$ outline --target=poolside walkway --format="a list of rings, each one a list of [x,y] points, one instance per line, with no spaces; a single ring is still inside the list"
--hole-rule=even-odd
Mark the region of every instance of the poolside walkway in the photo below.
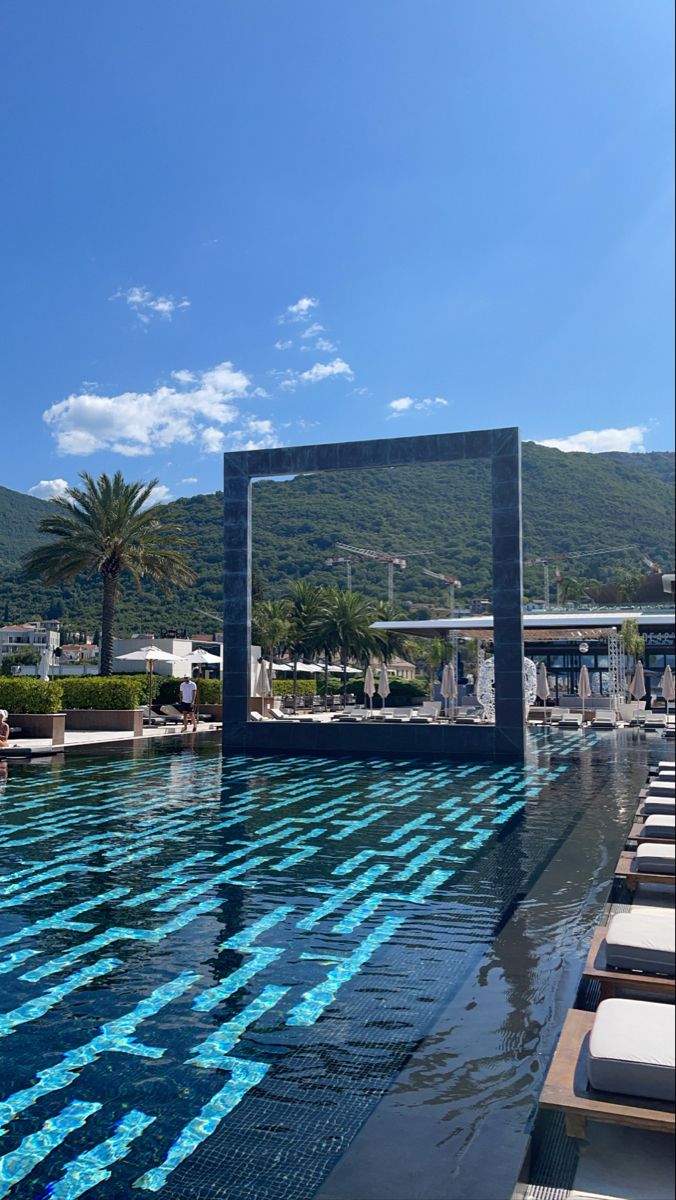
[[[169,737],[198,737],[206,733],[213,733],[221,728],[221,723],[213,721],[199,721],[196,733],[189,729],[185,731],[177,724],[144,728],[142,738],[135,738],[131,731],[66,731],[64,745],[54,747],[49,738],[12,738],[8,749],[15,752],[7,757],[19,757],[17,751],[21,750],[33,757],[65,753],[109,746],[116,748],[125,743],[135,743],[140,745],[153,740]]]

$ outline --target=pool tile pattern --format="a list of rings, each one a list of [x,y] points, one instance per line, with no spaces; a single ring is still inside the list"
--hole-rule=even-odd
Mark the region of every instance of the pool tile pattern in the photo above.
[[[107,1199],[158,1191],[184,1200],[236,1195],[243,1200],[307,1200],[432,1019],[476,961],[509,899],[574,812],[566,809],[553,829],[551,804],[537,804],[560,781],[581,741],[559,739],[555,761],[521,767],[316,760],[228,758],[188,755],[79,764],[48,776],[16,771],[5,792],[0,829],[0,946],[9,948],[0,960],[0,1055],[4,1056],[0,1102],[0,1196],[52,1196],[68,1200],[92,1190]],[[519,862],[504,849],[511,836],[520,840]],[[524,820],[531,824],[530,849],[519,833]]]

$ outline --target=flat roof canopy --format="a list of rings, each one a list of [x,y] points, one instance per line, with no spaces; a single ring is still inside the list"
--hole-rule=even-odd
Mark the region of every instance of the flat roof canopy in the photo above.
[[[523,615],[523,628],[526,638],[532,640],[550,640],[568,633],[572,639],[597,633],[597,637],[604,637],[611,628],[620,628],[625,620],[635,619],[641,628],[647,629],[675,625],[675,615],[673,610],[666,609],[662,612],[622,611],[600,611],[553,613],[528,613]],[[481,638],[491,640],[493,625],[493,617],[489,615],[478,617],[437,619],[428,621],[408,621],[374,622],[372,628],[387,629],[420,637],[437,637],[453,632],[465,638]]]

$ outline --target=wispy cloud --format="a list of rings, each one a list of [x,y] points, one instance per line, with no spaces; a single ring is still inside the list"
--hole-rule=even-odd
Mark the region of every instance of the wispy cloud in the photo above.
[[[289,370],[283,373],[283,378],[279,385],[281,390],[289,392],[295,391],[299,385],[312,385],[333,378],[341,378],[351,381],[354,377],[354,373],[350,365],[338,357],[328,363],[316,363],[310,368],[301,372],[296,372]]]
[[[42,499],[50,499],[64,494],[70,484],[64,479],[59,478],[50,480],[41,480],[35,485],[29,489],[29,494]]]
[[[278,317],[278,323],[288,323],[305,322],[309,320],[313,310],[319,307],[319,302],[315,297],[300,297],[299,300],[288,306],[284,313]]]
[[[402,417],[413,412],[430,413],[434,410],[448,406],[448,401],[441,397],[418,399],[409,396],[405,396],[391,401],[388,406],[389,410],[388,419]]]
[[[303,330],[300,336],[304,339],[311,338],[316,336],[324,331],[324,325],[314,322],[309,326]]]
[[[181,482],[183,484],[195,484],[199,481],[197,477],[190,476],[182,479]]]
[[[293,341],[290,339],[286,340],[279,340],[274,343],[274,348],[281,351],[285,351],[290,349],[293,345]]]
[[[648,431],[649,426],[631,426],[620,429],[611,427],[599,430],[587,430],[561,438],[539,440],[537,444],[567,452],[601,453],[606,452],[645,452],[644,436]]]
[[[173,384],[159,385],[152,391],[129,391],[112,395],[102,395],[86,392],[74,394],[48,408],[42,416],[52,431],[59,451],[64,454],[86,455],[105,450],[129,457],[150,455],[171,445],[198,443],[209,452],[237,445],[256,431],[252,425],[260,418],[241,411],[239,405],[253,396],[249,377],[226,360],[204,371],[177,371],[172,374]],[[266,421],[265,439],[275,438],[272,426]]]
[[[142,324],[147,325],[155,316],[166,321],[171,321],[175,313],[190,307],[191,301],[185,297],[178,300],[171,296],[155,294],[145,287],[132,287],[126,290],[120,290],[111,297],[112,300],[123,299]]]
[[[319,337],[314,345],[314,349],[325,353],[333,352],[337,349],[336,345],[331,342],[327,339],[323,337]]]

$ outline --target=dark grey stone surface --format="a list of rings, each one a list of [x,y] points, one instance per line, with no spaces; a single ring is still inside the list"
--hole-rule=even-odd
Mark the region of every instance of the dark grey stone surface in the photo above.
[[[519,429],[508,428],[437,435],[235,452],[224,455],[224,602],[223,751],[357,755],[369,754],[398,756],[425,755],[523,760],[525,743],[522,612],[521,451]],[[379,725],[248,722],[248,710],[251,631],[251,480],[261,477],[455,461],[467,458],[489,458],[492,469],[492,535],[496,726]]]

